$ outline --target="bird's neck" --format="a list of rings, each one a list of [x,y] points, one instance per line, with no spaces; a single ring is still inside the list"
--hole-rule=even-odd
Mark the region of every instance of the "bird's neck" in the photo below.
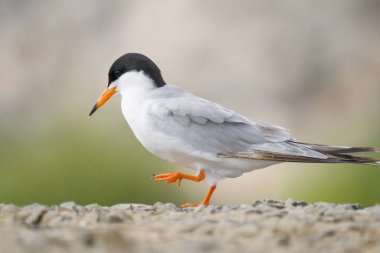
[[[148,77],[142,72],[132,72],[124,75],[119,78],[119,82],[117,85],[118,91],[122,97],[121,103],[122,111],[124,116],[131,125],[136,119],[140,117],[145,103],[149,99],[151,92],[158,88],[154,84],[153,80]]]
[[[118,86],[118,91],[121,95],[124,99],[133,98],[144,96],[146,95],[156,88],[152,79],[151,79],[141,71],[139,72],[133,72],[127,73],[122,76],[119,78],[117,88]]]

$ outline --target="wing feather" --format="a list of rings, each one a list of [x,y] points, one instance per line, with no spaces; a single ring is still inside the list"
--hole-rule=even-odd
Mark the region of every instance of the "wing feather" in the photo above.
[[[222,106],[191,94],[181,89],[172,87],[173,91],[173,96],[168,96],[166,91],[166,97],[156,97],[150,105],[148,111],[154,120],[155,127],[167,134],[174,135],[178,138],[197,149],[211,152],[215,154],[222,152],[235,152],[251,150],[252,145],[270,142],[281,142],[292,139],[290,135],[286,129],[277,126],[261,123],[257,123]]]

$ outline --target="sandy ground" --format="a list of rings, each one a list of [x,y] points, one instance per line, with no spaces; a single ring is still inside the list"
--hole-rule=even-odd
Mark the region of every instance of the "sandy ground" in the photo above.
[[[196,207],[183,209],[171,204],[156,203],[154,206],[137,204],[121,204],[109,207],[103,207],[96,204],[81,206],[71,202],[64,203],[58,206],[48,206],[36,204],[20,207],[12,205],[0,204],[0,248],[2,253],[41,252],[117,252],[314,252],[380,252],[380,206],[364,208],[358,205],[347,204],[341,205],[326,203],[311,204],[289,200],[285,202],[266,200],[249,205]]]

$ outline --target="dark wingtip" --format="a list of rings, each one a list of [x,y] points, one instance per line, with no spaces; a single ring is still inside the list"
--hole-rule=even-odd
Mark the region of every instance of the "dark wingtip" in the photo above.
[[[90,112],[88,117],[90,117],[97,109],[97,104],[95,104],[92,109],[91,112]]]

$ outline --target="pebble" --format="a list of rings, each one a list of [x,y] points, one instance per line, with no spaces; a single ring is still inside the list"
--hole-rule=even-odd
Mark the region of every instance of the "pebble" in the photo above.
[[[234,252],[355,252],[359,249],[364,252],[380,252],[380,205],[366,208],[356,204],[339,204],[319,202],[314,204],[290,199],[284,202],[268,199],[249,205],[200,206],[183,209],[170,203],[157,203],[150,205],[125,203],[106,207],[95,204],[81,206],[74,202],[65,202],[57,206],[49,206],[36,204],[20,207],[14,205],[0,204],[0,244],[2,252],[24,253],[29,252],[89,252],[124,252]]]

